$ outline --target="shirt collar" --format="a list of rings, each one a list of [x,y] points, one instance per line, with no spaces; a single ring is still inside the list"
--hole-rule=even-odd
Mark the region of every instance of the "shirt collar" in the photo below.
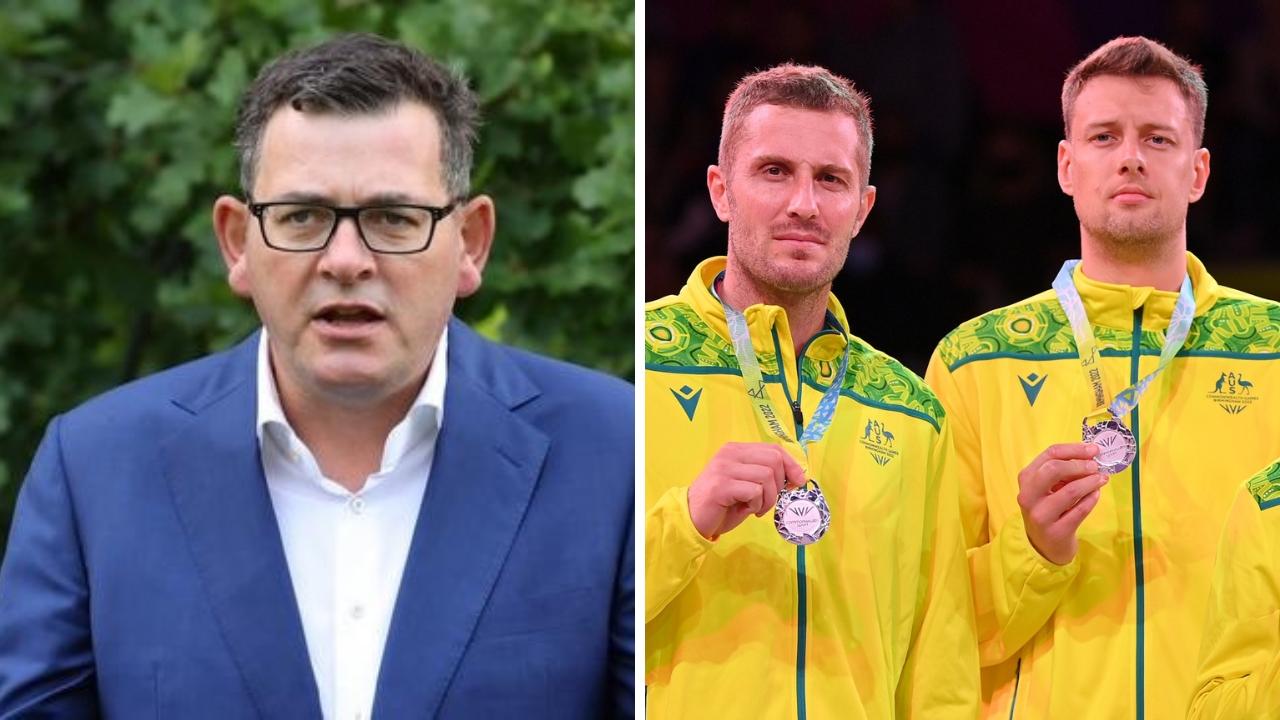
[[[1089,321],[1096,325],[1126,330],[1133,328],[1133,313],[1138,307],[1143,307],[1143,326],[1148,329],[1160,329],[1168,326],[1178,295],[1178,291],[1162,291],[1149,286],[1135,286],[1102,282],[1088,277],[1081,262],[1073,271],[1073,281],[1082,298]],[[1222,294],[1220,287],[1198,258],[1187,252],[1187,270],[1191,280],[1196,306],[1196,316],[1212,308]]]
[[[447,380],[448,328],[447,322],[443,329],[422,387],[406,415],[391,431],[384,446],[381,469],[385,471],[395,466],[404,455],[417,443],[426,440],[433,441],[443,423],[445,390]],[[289,448],[300,442],[284,413],[270,364],[268,332],[264,326],[260,333],[256,367],[257,401],[256,434],[261,448],[268,428],[274,427]]]

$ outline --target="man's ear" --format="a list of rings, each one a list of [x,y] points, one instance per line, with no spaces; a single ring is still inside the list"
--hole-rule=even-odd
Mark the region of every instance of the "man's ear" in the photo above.
[[[489,256],[496,228],[496,210],[492,199],[486,195],[478,195],[467,202],[461,210],[461,244],[459,250],[460,256],[457,297],[468,297],[478,290],[482,282],[482,274]]]
[[[728,199],[727,179],[725,170],[717,165],[710,165],[707,170],[707,186],[711,201],[717,215],[722,222],[728,222],[730,217],[730,207]]]
[[[1205,148],[1200,148],[1195,151],[1193,158],[1193,165],[1194,177],[1189,196],[1189,202],[1193,203],[1199,200],[1204,194],[1210,174],[1210,152]]]
[[[864,225],[875,203],[877,194],[875,185],[867,185],[862,189],[859,205],[860,205],[858,213],[855,219],[855,226],[853,230],[853,237],[856,237]]]
[[[1073,196],[1074,189],[1074,185],[1071,173],[1071,164],[1072,160],[1070,143],[1066,140],[1062,140],[1058,143],[1057,156],[1057,175],[1059,184],[1062,191],[1069,196]]]
[[[251,217],[247,207],[243,202],[229,195],[223,195],[215,201],[212,216],[214,229],[220,251],[228,270],[228,284],[237,295],[246,298],[252,298],[252,286],[245,252]]]

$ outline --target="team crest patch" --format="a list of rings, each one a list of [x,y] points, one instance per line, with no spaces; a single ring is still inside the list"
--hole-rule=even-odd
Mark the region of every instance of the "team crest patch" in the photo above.
[[[1234,415],[1240,414],[1254,402],[1260,398],[1258,391],[1254,384],[1241,373],[1229,371],[1220,373],[1219,377],[1214,383],[1213,389],[1205,396],[1210,400],[1216,403],[1229,414]]]
[[[885,466],[899,455],[899,451],[895,447],[895,436],[884,424],[876,420],[869,419],[864,429],[862,437],[859,441],[878,465]]]

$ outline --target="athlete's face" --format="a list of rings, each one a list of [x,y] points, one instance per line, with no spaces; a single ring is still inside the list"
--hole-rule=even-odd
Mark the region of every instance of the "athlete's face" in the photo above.
[[[875,187],[863,186],[856,155],[860,141],[855,120],[846,114],[768,105],[757,107],[744,122],[728,169],[712,165],[708,171],[708,189],[718,217],[729,224],[729,266],[744,273],[756,285],[782,294],[807,294],[825,290],[842,267],[852,239],[859,232],[875,200]]]
[[[1089,80],[1077,97],[1070,123],[1070,139],[1059,142],[1058,172],[1061,189],[1073,198],[1085,242],[1092,241],[1126,255],[1140,257],[1184,236],[1188,205],[1202,197],[1209,174],[1209,152],[1197,147],[1190,108],[1174,82],[1165,78],[1141,78],[1122,76],[1102,76]]]

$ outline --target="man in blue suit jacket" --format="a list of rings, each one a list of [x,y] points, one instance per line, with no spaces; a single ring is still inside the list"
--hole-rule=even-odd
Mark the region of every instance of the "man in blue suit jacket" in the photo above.
[[[380,38],[349,35],[280,59],[263,70],[243,100],[237,136],[247,203],[225,195],[214,206],[214,224],[232,288],[253,301],[266,328],[233,348],[114,390],[52,421],[21,491],[0,581],[0,716],[218,718],[549,718],[630,717],[633,705],[633,395],[622,381],[485,341],[450,315],[454,301],[477,290],[494,231],[493,201],[468,192],[476,103],[465,81],[424,56]]]

